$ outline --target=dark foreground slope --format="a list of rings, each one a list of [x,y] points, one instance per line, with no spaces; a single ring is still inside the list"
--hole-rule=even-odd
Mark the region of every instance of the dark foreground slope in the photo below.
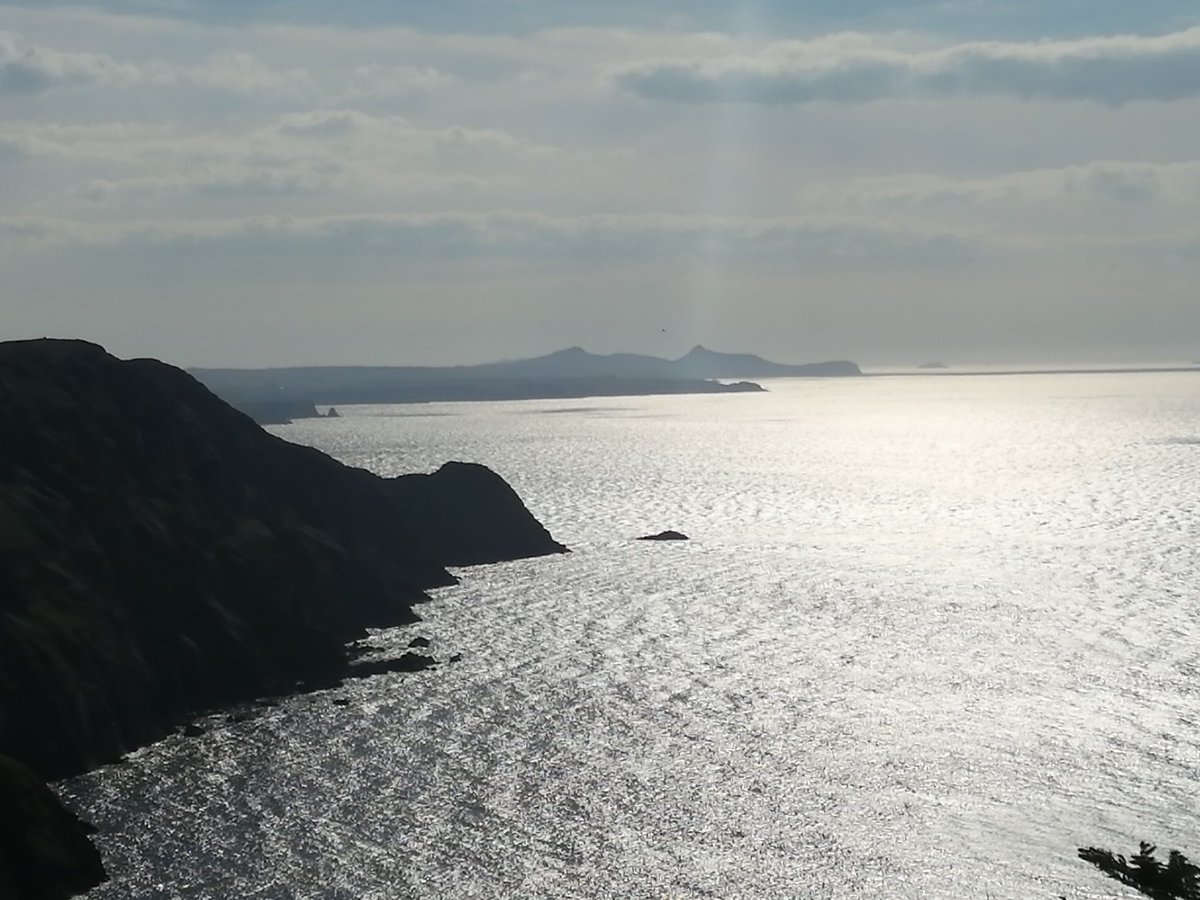
[[[55,794],[28,768],[9,758],[0,755],[0,897],[4,900],[62,900],[83,892],[107,879],[99,853],[89,840],[90,828],[62,806]]]
[[[191,711],[342,671],[345,644],[366,628],[412,621],[422,589],[454,581],[414,528],[426,512],[407,513],[406,503],[385,480],[271,436],[179,370],[153,360],[118,361],[96,346],[73,340],[0,343],[0,749],[50,776],[74,772],[159,735]],[[555,552],[559,545],[530,531],[528,511],[517,500],[496,513],[496,526],[533,536],[513,556]]]

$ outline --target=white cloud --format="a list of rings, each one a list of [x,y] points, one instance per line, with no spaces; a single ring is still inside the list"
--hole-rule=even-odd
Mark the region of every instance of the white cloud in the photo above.
[[[357,66],[346,77],[344,90],[331,98],[334,103],[342,104],[369,101],[377,101],[408,97],[417,94],[423,94],[454,85],[457,79],[431,66],[421,67],[405,65],[370,64]]]
[[[849,261],[923,265],[960,262],[974,253],[971,239],[960,234],[893,226],[884,221],[842,218],[724,218],[673,216],[554,216],[518,211],[496,211],[483,213],[451,213],[290,217],[262,216],[215,220],[164,220],[98,224],[42,219],[0,220],[0,232],[10,246],[33,244],[76,244],[81,246],[201,250],[252,249],[258,252],[313,252],[328,254],[380,253],[421,257],[507,256],[531,260],[570,257],[598,264],[606,260],[658,259],[666,255],[722,260],[775,261],[805,265],[837,265]]]
[[[1200,160],[1166,163],[1111,160],[1099,160],[1076,165],[1014,172],[980,178],[952,178],[928,175],[906,175],[855,179],[848,184],[827,187],[810,194],[830,200],[848,198],[859,202],[922,207],[1009,203],[1032,204],[1067,204],[1090,201],[1120,204],[1156,204],[1177,205],[1200,210]]]
[[[934,49],[915,50],[891,46],[881,38],[865,35],[844,35],[807,42],[776,42],[753,54],[649,60],[613,68],[608,76],[622,89],[648,99],[689,102],[731,101],[783,105],[821,101],[859,103],[895,97],[1004,95],[1028,99],[1085,100],[1114,105],[1140,100],[1168,101],[1200,95],[1200,31],[1200,26],[1161,36],[1120,36],[1024,43],[972,42]]]
[[[103,54],[65,52],[30,44],[17,35],[0,31],[0,96],[7,94],[35,94],[60,86],[106,83],[111,84],[129,83],[138,80],[140,73],[135,67],[120,63]]]
[[[1087,257],[1169,258],[1195,261],[1200,255],[1200,229],[1126,235],[1062,235],[1051,241],[1036,235],[992,235],[869,217],[829,216],[750,218],[654,215],[555,216],[514,210],[488,212],[301,216],[255,216],[215,219],[157,219],[103,224],[35,217],[0,218],[0,251],[70,246],[136,253],[293,254],[325,258],[382,255],[390,259],[436,260],[506,258],[536,264],[549,260],[597,267],[634,262],[690,259],[718,264],[833,269],[882,266],[897,270],[966,265],[985,256],[1054,259],[1064,253]],[[147,184],[147,190],[173,187]]]
[[[774,43],[746,34],[597,27],[462,34],[405,27],[302,27],[206,16],[203,22],[101,14],[73,7],[6,6],[1,44],[0,249],[15,305],[37,296],[29,321],[80,322],[81,288],[114,332],[177,320],[186,292],[199,306],[236,297],[239,310],[270,319],[308,297],[306,316],[289,317],[299,336],[311,315],[372,317],[395,303],[397,322],[419,292],[434,318],[449,317],[447,298],[458,297],[462,311],[494,303],[495,319],[541,327],[547,310],[560,311],[564,336],[611,297],[634,306],[660,299],[737,298],[739,321],[754,322],[770,302],[780,311],[768,331],[799,334],[806,324],[786,312],[801,299],[816,310],[848,303],[847,336],[882,319],[922,329],[954,318],[955,304],[989,290],[998,305],[1024,297],[1111,297],[1114,307],[1166,296],[1183,309],[1194,295],[1200,214],[1200,102],[1196,58],[1200,31],[1049,42],[962,42],[913,31],[838,34]],[[916,15],[857,19],[863,28],[928,25]],[[630,93],[660,99],[741,99],[745,104],[631,102]],[[512,313],[540,290],[542,308],[525,321]],[[144,295],[144,315],[108,314]],[[920,323],[905,303],[928,310]]]
[[[285,114],[279,121],[278,128],[280,133],[291,136],[321,138],[343,138],[360,133],[371,126],[375,120],[369,116],[353,110],[312,110],[302,113]],[[397,124],[402,124],[404,120],[397,118]]]
[[[232,198],[249,198],[316,193],[328,189],[338,182],[340,173],[335,166],[323,171],[304,170],[252,169],[211,170],[164,177],[155,176],[120,179],[93,179],[76,186],[74,192],[92,201],[107,200],[119,195],[154,197],[201,195]]]
[[[295,99],[309,95],[315,90],[312,76],[302,68],[274,69],[249,53],[233,50],[221,50],[194,64],[184,65],[155,58],[136,62],[122,61],[106,54],[73,52],[31,43],[20,36],[0,31],[0,94],[35,94],[58,88],[91,85],[106,85],[112,87],[150,86],[159,88],[186,87],[253,96],[278,95]]]
[[[157,62],[148,67],[146,79],[161,85],[184,85],[248,95],[274,94],[297,98],[310,97],[316,89],[311,74],[302,68],[275,69],[250,54],[234,50],[224,50],[213,55],[198,66],[178,66]]]
[[[95,126],[19,124],[0,137],[0,158],[74,167],[83,172],[104,168],[106,174],[77,178],[69,193],[95,202],[121,200],[151,201],[193,197],[229,200],[234,213],[252,199],[327,195],[331,203],[339,191],[356,188],[378,199],[453,191],[479,192],[491,185],[511,184],[521,171],[540,172],[560,151],[496,129],[422,128],[399,116],[372,116],[352,110],[320,109],[284,115],[249,130],[199,131],[133,123],[109,123]]]

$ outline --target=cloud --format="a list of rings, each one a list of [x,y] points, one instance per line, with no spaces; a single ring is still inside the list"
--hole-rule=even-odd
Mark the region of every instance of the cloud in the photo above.
[[[460,202],[474,203],[489,187],[515,191],[525,175],[545,177],[547,160],[569,163],[557,149],[496,129],[418,126],[399,116],[374,116],[348,109],[320,109],[285,114],[255,125],[222,131],[183,129],[179,126],[117,122],[87,125],[19,123],[0,137],[0,165],[30,163],[46,172],[57,171],[59,185],[68,172],[72,173],[65,194],[95,202],[136,201],[140,204],[156,200],[175,202],[183,198],[226,201],[230,213],[263,211],[260,200],[311,197],[318,206],[312,212],[367,202],[374,208],[385,200],[454,193]]]
[[[270,67],[248,53],[229,50],[215,54],[199,66],[183,67],[157,62],[147,67],[145,79],[162,86],[183,85],[245,95],[272,94],[295,98],[306,98],[315,92],[313,77],[303,68],[278,69]]]
[[[1099,160],[1076,165],[1012,172],[984,178],[953,178],[923,175],[909,175],[853,179],[851,183],[814,192],[814,197],[898,206],[951,206],[1004,203],[1037,204],[1072,204],[1088,200],[1121,205],[1158,203],[1193,207],[1200,202],[1200,160],[1165,163],[1112,160]]]
[[[345,167],[333,161],[317,164],[281,166],[262,165],[258,167],[240,166],[199,170],[185,175],[143,176],[118,179],[92,179],[76,185],[70,192],[93,202],[107,201],[119,198],[164,199],[193,197],[237,201],[317,195],[343,187],[352,181]],[[359,171],[356,179],[364,186],[393,195],[427,194],[457,189],[481,190],[487,186],[486,180],[468,175],[441,175],[419,172],[397,174]]]
[[[1079,259],[1110,261],[1120,256],[1145,261],[1194,261],[1200,257],[1200,230],[1192,228],[1127,234],[1005,235],[862,216],[742,217],[677,216],[664,214],[564,216],[509,210],[486,212],[444,212],[413,214],[362,214],[136,221],[113,225],[41,219],[0,220],[0,247],[67,245],[149,254],[165,259],[175,254],[221,257],[304,255],[309,258],[375,257],[430,262],[502,259],[589,269],[622,264],[682,260],[750,267],[778,267],[817,270],[920,272],[1004,259],[1028,264],[1037,257],[1058,264],[1065,253]]]
[[[768,45],[757,54],[644,61],[611,69],[608,76],[619,88],[647,99],[693,103],[723,101],[778,105],[818,102],[862,103],[889,98],[1000,95],[1029,99],[1086,100],[1115,106],[1139,100],[1168,101],[1200,96],[1200,26],[1160,36],[1119,36],[1025,43],[971,42],[935,49],[898,49],[879,36],[841,35],[805,42],[785,42]]]
[[[37,94],[56,88],[93,85],[120,86],[185,87],[251,96],[273,95],[294,99],[302,98],[314,93],[314,83],[310,73],[298,68],[278,69],[270,67],[248,53],[224,49],[193,65],[182,65],[158,59],[125,63],[105,54],[72,52],[30,43],[17,34],[0,31],[0,95]]]
[[[134,67],[120,63],[103,54],[63,52],[30,44],[17,35],[0,31],[0,96],[15,94],[36,94],[58,86],[104,83],[112,84],[137,80],[140,72]]]
[[[354,135],[370,127],[374,120],[369,116],[359,112],[350,110],[314,110],[309,112],[289,114],[283,116],[278,126],[279,133],[290,136],[321,138],[339,138]]]
[[[655,215],[552,216],[515,210],[480,213],[450,213],[310,216],[306,217],[261,216],[216,220],[162,220],[99,225],[73,221],[40,219],[0,220],[0,246],[65,245],[168,251],[231,253],[379,254],[412,258],[495,257],[584,261],[592,265],[623,260],[658,260],[666,256],[814,265],[877,262],[920,265],[951,264],[966,260],[975,252],[970,239],[960,234],[895,226],[879,221],[836,218],[725,218]]]
[[[76,186],[74,192],[92,201],[107,200],[119,195],[151,197],[182,196],[207,196],[232,199],[311,194],[325,190],[337,183],[341,172],[335,165],[322,170],[234,169],[195,172],[187,175],[137,177],[124,179],[93,179]]]
[[[372,64],[356,66],[346,79],[344,91],[332,99],[338,103],[376,101],[408,97],[417,94],[423,94],[455,84],[456,78],[430,66],[422,67],[403,65]]]
[[[280,134],[290,137],[326,140],[356,138],[374,143],[394,154],[398,147],[455,158],[477,153],[499,153],[519,157],[543,157],[557,154],[557,148],[527,140],[504,130],[471,128],[456,126],[434,128],[417,126],[400,116],[375,116],[348,109],[316,109],[307,112],[286,114],[280,118],[277,129]]]

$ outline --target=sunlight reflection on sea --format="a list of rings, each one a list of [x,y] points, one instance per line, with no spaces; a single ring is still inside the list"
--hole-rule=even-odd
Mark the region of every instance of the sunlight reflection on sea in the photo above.
[[[205,897],[954,898],[1119,897],[1074,851],[1089,843],[1128,852],[1143,838],[1200,855],[1195,785],[1200,781],[1200,547],[1200,393],[1193,373],[779,381],[767,394],[342,408],[343,419],[307,421],[273,431],[386,475],[431,469],[449,458],[485,462],[506,477],[572,555],[462,570],[463,585],[438,592],[417,626],[377,635],[378,644],[402,649],[414,635],[427,635],[439,660],[460,652],[463,661],[425,673],[380,676],[259,710],[192,740],[173,738],[63,787],[97,824],[114,882],[94,891],[96,898]],[[689,533],[689,543],[647,545],[632,538],[669,527]]]

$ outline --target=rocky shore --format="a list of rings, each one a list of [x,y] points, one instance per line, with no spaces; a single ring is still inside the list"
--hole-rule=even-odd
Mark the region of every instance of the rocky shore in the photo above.
[[[281,690],[298,681],[323,681],[347,670],[345,645],[371,628],[412,622],[424,589],[455,582],[444,566],[564,552],[499,476],[480,466],[452,463],[433,475],[384,479],[274,437],[180,370],[153,360],[122,361],[86,342],[43,340],[0,343],[0,625],[0,754],[20,760],[46,779],[78,772],[163,735],[199,710]],[[0,766],[0,788],[27,795],[31,782]],[[10,849],[30,834],[8,817],[0,841]]]

